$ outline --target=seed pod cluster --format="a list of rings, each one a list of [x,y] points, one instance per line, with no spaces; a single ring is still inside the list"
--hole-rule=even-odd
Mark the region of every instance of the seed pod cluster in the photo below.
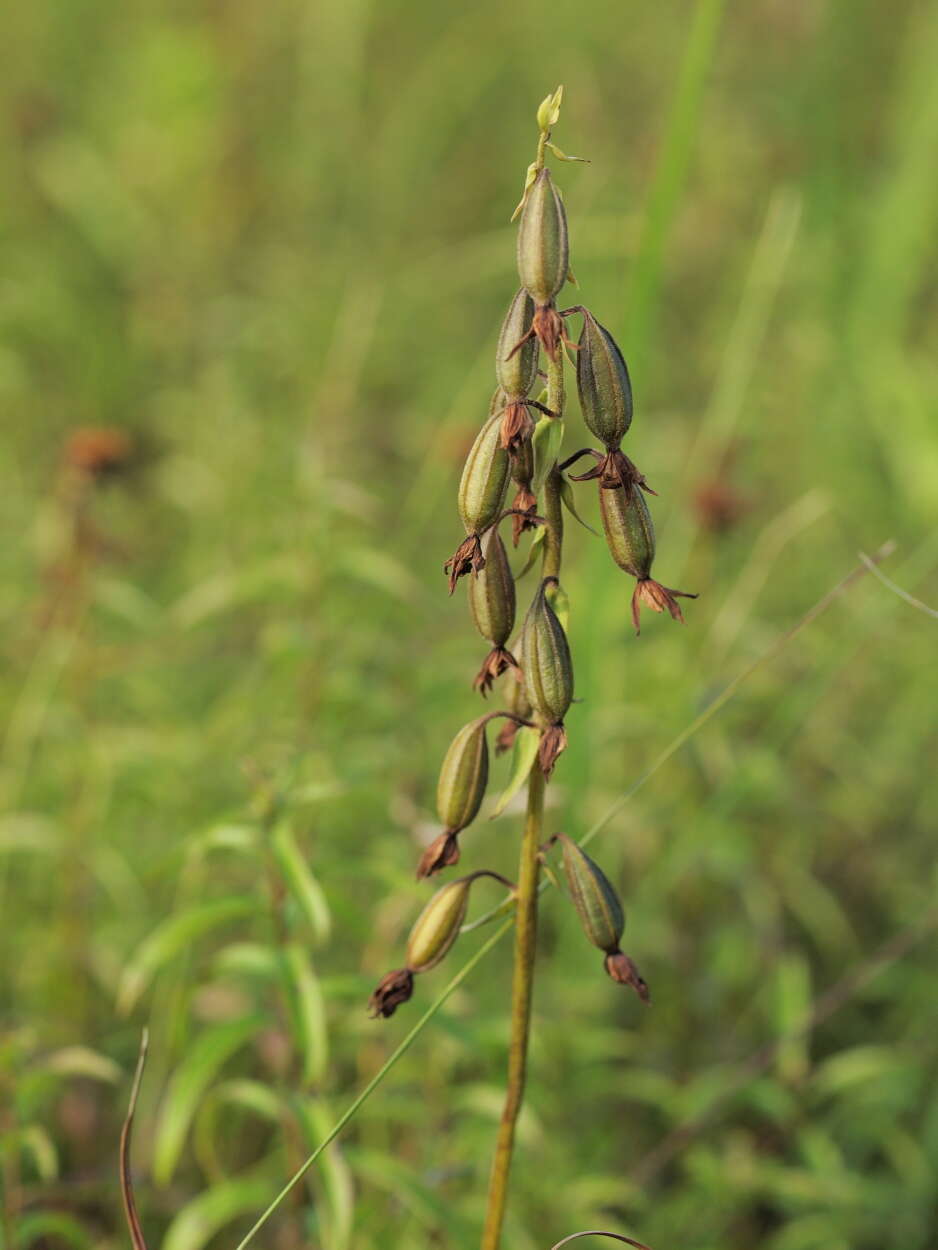
[[[625,916],[618,894],[598,864],[576,843],[564,834],[556,834],[552,840],[561,842],[564,871],[573,902],[585,934],[589,941],[605,954],[604,966],[608,974],[619,983],[631,985],[645,1002],[649,1000],[648,988],[634,964],[619,948],[625,925]]]
[[[541,724],[542,731],[539,759],[546,777],[550,775],[557,758],[567,745],[563,721],[573,698],[573,671],[568,642],[563,628],[547,597],[547,590],[558,583],[556,578],[546,578],[542,582],[526,616],[522,633],[522,655],[521,662],[526,694]]]

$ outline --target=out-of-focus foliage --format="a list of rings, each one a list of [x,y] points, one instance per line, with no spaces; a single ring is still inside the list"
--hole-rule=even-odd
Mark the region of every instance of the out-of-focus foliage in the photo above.
[[[452,502],[462,458],[489,403],[495,336],[515,283],[511,215],[532,153],[536,104],[560,80],[567,85],[558,141],[593,164],[560,166],[579,293],[620,341],[632,368],[637,417],[626,446],[656,488],[660,578],[701,593],[683,629],[654,617],[635,640],[627,614],[631,587],[597,539],[571,524],[567,578],[578,697],[551,793],[551,827],[583,833],[715,695],[867,552],[894,537],[890,577],[936,604],[938,9],[920,0],[582,5],[277,0],[269,4],[74,1],[3,9],[0,355],[2,700],[7,713],[0,766],[0,1163],[6,1247],[114,1245],[122,1241],[115,1148],[141,1024],[151,1024],[151,1055],[135,1131],[139,1198],[151,1244],[181,1250],[232,1244],[481,936],[469,935],[389,1023],[365,1018],[367,992],[398,957],[426,893],[410,873],[429,834],[441,747],[479,707],[468,685],[481,657],[460,593],[448,600],[439,567],[460,536]],[[754,678],[608,825],[591,849],[627,900],[625,946],[652,985],[650,1010],[611,983],[556,890],[545,897],[531,1076],[507,1234],[513,1250],[537,1250],[577,1227],[617,1224],[659,1249],[922,1250],[934,1243],[938,1166],[934,938],[911,939],[934,905],[936,623],[866,577]],[[374,1250],[388,1246],[475,1246],[504,1072],[508,946],[460,989],[317,1169],[264,1244]],[[464,864],[512,873],[518,805],[463,834]],[[286,797],[275,821],[263,805],[268,785]],[[595,525],[593,486],[576,503]]]

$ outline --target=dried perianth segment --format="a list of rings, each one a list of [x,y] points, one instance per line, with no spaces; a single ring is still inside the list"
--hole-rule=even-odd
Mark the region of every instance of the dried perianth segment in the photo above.
[[[643,495],[639,490],[606,490],[601,485],[599,494],[603,527],[609,550],[618,566],[638,580],[632,599],[632,616],[636,632],[640,632],[639,610],[642,603],[658,612],[667,610],[674,619],[683,623],[683,616],[676,597],[697,598],[695,594],[665,587],[650,577],[655,554],[655,535],[651,515]]]

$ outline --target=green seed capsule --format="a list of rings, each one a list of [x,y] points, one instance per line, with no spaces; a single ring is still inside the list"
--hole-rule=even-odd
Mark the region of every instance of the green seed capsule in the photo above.
[[[616,891],[598,865],[575,843],[564,835],[557,835],[562,845],[564,870],[575,906],[584,931],[590,942],[604,952],[610,953],[618,951],[625,924],[624,912]]]
[[[482,540],[482,550],[485,561],[485,567],[469,580],[468,596],[471,613],[477,629],[482,637],[498,647],[504,646],[514,626],[516,604],[515,585],[506,550],[496,528],[491,528]]]
[[[565,283],[569,267],[569,249],[566,217],[563,203],[547,169],[542,169],[528,193],[518,231],[517,249],[518,269],[521,282],[538,306],[549,305]]]
[[[434,967],[444,958],[456,940],[466,913],[473,876],[467,876],[449,883],[436,892],[426,905],[412,928],[407,945],[406,961],[409,971],[413,973],[424,972]]]
[[[649,578],[655,554],[655,538],[652,518],[642,491],[637,487],[599,490],[600,508],[607,544],[614,560],[623,570],[640,580]]]
[[[438,817],[448,833],[455,833],[465,828],[474,820],[486,791],[489,764],[486,728],[488,717],[483,716],[467,724],[459,731],[448,749],[441,768],[437,792]]]
[[[579,350],[576,354],[576,368],[579,399],[584,419],[588,427],[606,448],[617,448],[631,424],[633,407],[630,379],[623,356],[611,335],[587,311],[578,344]]]
[[[522,632],[522,671],[528,697],[536,713],[549,725],[556,725],[562,722],[573,698],[573,672],[569,648],[565,634],[558,618],[546,599],[545,590],[555,579],[547,578],[542,584],[526,616]]]
[[[509,400],[520,400],[527,396],[537,377],[538,357],[538,341],[532,335],[529,339],[534,311],[533,301],[525,288],[520,288],[514,297],[504,319],[499,337],[496,356],[496,376],[500,387]],[[521,340],[526,340],[518,351],[513,351]]]
[[[500,412],[488,418],[480,431],[467,457],[459,487],[457,500],[459,514],[467,534],[480,534],[497,520],[503,508],[509,475],[509,455],[500,442],[502,416]]]

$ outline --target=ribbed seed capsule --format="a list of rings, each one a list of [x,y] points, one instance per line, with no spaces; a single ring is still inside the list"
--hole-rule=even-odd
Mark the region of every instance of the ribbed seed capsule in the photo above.
[[[584,932],[590,942],[605,954],[604,967],[608,975],[617,983],[631,986],[646,1004],[650,998],[648,987],[633,961],[621,951],[620,944],[625,925],[625,916],[618,894],[601,869],[579,846],[564,834],[555,834],[551,841],[561,841],[565,876]]]
[[[573,698],[573,670],[568,643],[560,622],[547,600],[545,591],[557,579],[546,578],[538,590],[525,619],[522,635],[522,670],[527,693],[533,707],[541,719],[549,724],[561,723]]]
[[[474,877],[470,875],[448,883],[435,893],[426,905],[412,928],[407,944],[406,961],[408,969],[413,973],[424,972],[436,966],[446,955],[456,940],[468,906],[470,888]]]
[[[655,554],[655,536],[652,518],[643,494],[639,489],[600,489],[600,508],[604,532],[611,555],[620,568],[641,580],[649,577]]]
[[[636,632],[640,632],[640,605],[644,604],[659,613],[666,609],[673,619],[683,624],[683,616],[676,597],[697,598],[695,594],[666,587],[650,577],[655,551],[655,536],[651,515],[641,490],[633,488],[604,489],[601,484],[599,493],[601,516],[609,550],[618,566],[638,579],[632,599],[632,617]]]
[[[469,581],[468,594],[470,609],[476,627],[482,637],[498,647],[504,647],[514,627],[516,604],[515,585],[506,550],[497,529],[491,528],[482,540],[482,549],[486,564],[480,573]]]
[[[514,626],[516,601],[514,580],[504,545],[496,528],[492,527],[482,540],[482,550],[485,563],[481,571],[469,581],[468,593],[470,609],[475,625],[482,637],[492,643],[492,649],[486,657],[473,683],[473,687],[485,696],[495,680],[508,668],[516,665],[516,659],[505,647]]]
[[[459,515],[467,534],[480,534],[496,521],[503,507],[509,474],[509,456],[500,443],[501,414],[497,413],[488,419],[480,431],[468,455],[460,482],[457,499]]]
[[[599,866],[578,845],[565,835],[556,835],[562,846],[564,870],[574,903],[585,934],[592,944],[607,954],[618,950],[625,924],[624,912],[617,893]]]
[[[457,497],[458,511],[467,536],[443,566],[449,577],[449,590],[452,595],[459,578],[471,571],[478,573],[484,566],[481,537],[487,529],[498,521],[503,509],[509,476],[510,460],[508,452],[501,444],[502,410],[500,406],[489,417],[475,439],[464,466]],[[498,387],[491,403],[496,404],[504,394]]]
[[[588,427],[607,449],[617,448],[630,426],[633,412],[631,385],[625,361],[613,337],[585,310],[583,328],[578,342],[579,350],[576,354],[576,368],[579,399],[584,419]]]
[[[529,337],[534,313],[534,303],[528,292],[522,286],[515,295],[504,318],[499,337],[496,355],[496,375],[499,385],[506,397],[506,402],[521,400],[527,396],[537,377],[538,357],[538,344],[535,337]],[[523,340],[523,346],[515,353],[514,348]]]
[[[543,723],[538,758],[545,777],[550,777],[557,759],[568,743],[562,720],[573,698],[573,669],[567,639],[559,620],[546,598],[546,587],[557,582],[557,578],[547,578],[543,582],[527,614],[522,632],[522,669],[527,697]]]
[[[457,734],[447,751],[442,764],[437,789],[437,806],[439,819],[448,833],[454,834],[467,827],[476,817],[486,791],[489,765],[486,726],[489,717],[483,716],[464,726]]]
[[[546,167],[538,175],[527,196],[519,227],[517,245],[518,272],[521,282],[537,304],[543,306],[551,303],[566,281],[569,265],[569,249],[566,217],[563,203]]]

